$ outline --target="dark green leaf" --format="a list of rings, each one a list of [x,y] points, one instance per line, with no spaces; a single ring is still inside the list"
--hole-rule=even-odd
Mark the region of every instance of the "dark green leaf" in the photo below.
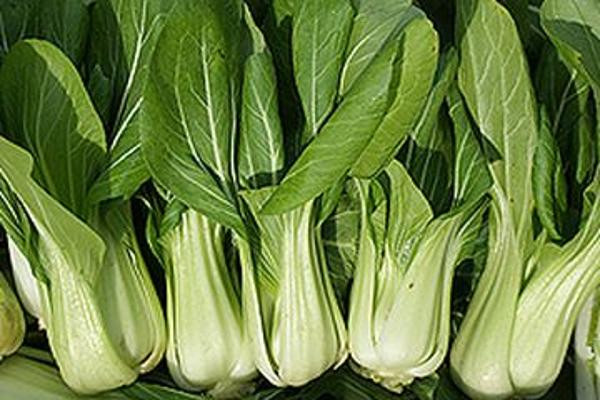
[[[340,72],[354,12],[347,0],[303,0],[294,16],[292,38],[295,79],[303,106],[306,122],[301,143],[306,144],[318,133],[321,126],[333,108],[337,92]]]
[[[548,43],[542,52],[536,76],[536,87],[539,97],[547,109],[551,133],[559,148],[565,162],[565,172],[573,186],[572,191],[579,192],[591,179],[595,169],[596,157],[595,135],[590,104],[590,89],[586,78],[574,68],[564,63],[560,58],[557,51]],[[571,197],[579,197],[581,193],[575,193]],[[577,207],[577,202],[573,205]]]
[[[34,177],[40,185],[71,211],[83,218],[88,211],[87,194],[92,181],[105,161],[105,138],[101,122],[94,109],[76,69],[62,52],[49,42],[35,40],[26,40],[13,47],[0,71],[0,113],[3,125],[10,138],[31,152],[35,160]]]
[[[79,66],[83,60],[84,53],[86,49],[90,19],[87,6],[80,0],[39,0],[39,8],[37,16],[39,20],[39,30],[38,35],[54,44],[64,52],[76,66]]]
[[[473,127],[470,122],[466,108],[456,85],[453,85],[448,93],[447,100],[450,115],[453,123],[455,139],[454,140],[454,182],[453,207],[469,206],[479,201],[483,195],[487,192],[492,183],[491,177],[488,170],[486,160],[479,145]]]
[[[450,47],[442,56],[436,72],[435,80],[419,118],[412,130],[409,139],[399,155],[401,159],[417,185],[428,199],[436,214],[446,211],[451,202],[450,189],[452,173],[453,154],[451,128],[443,104],[451,84],[455,81],[458,62],[456,51]]]
[[[384,118],[371,140],[352,169],[352,175],[359,177],[366,177],[373,176],[386,166],[395,155],[417,121],[425,103],[434,78],[438,59],[438,37],[430,21],[423,17],[419,17],[408,23],[401,34],[401,45],[400,56],[402,60],[398,73],[399,80],[395,89],[395,98]]]
[[[334,289],[341,305],[345,304],[345,300],[348,293],[350,280],[352,279],[357,251],[360,222],[360,204],[356,187],[358,180],[348,180],[344,186],[344,190],[339,197],[335,210],[323,225],[322,234],[327,260],[328,269]]]
[[[246,11],[245,20],[251,35],[253,47],[252,54],[247,58],[244,68],[244,79],[242,91],[242,102],[238,163],[240,181],[246,188],[257,188],[264,185],[274,185],[278,183],[278,178],[284,165],[283,135],[279,113],[276,77],[271,55],[261,32],[255,24],[250,13]]]
[[[126,396],[126,398],[134,400],[162,400],[166,399],[171,400],[209,400],[213,399],[212,397],[207,395],[193,394],[176,389],[161,385],[141,382],[140,382],[112,393],[121,393]]]
[[[14,43],[33,34],[37,31],[37,10],[36,8],[38,0],[5,0],[0,3],[0,64]]]
[[[0,64],[4,56],[17,41],[28,38],[40,38],[50,41],[66,53],[73,63],[79,67],[82,62],[87,43],[89,24],[89,14],[86,5],[80,0],[3,0],[0,4]]]
[[[539,140],[535,152],[532,181],[534,199],[537,213],[541,223],[552,239],[558,240],[561,238],[562,224],[562,219],[566,210],[566,185],[560,153],[551,131],[550,121],[547,113],[543,107],[540,113],[540,123]]]
[[[300,156],[285,177],[281,184],[264,206],[264,213],[278,213],[290,210],[321,194],[345,175],[365,147],[387,109],[389,100],[389,89],[395,69],[397,53],[397,43],[392,42],[377,57],[353,87],[344,97],[342,102],[317,136]]]
[[[460,2],[458,13],[458,39],[460,46],[459,86],[474,119],[485,139],[489,141],[502,159],[492,163],[492,172],[494,183],[510,205],[510,211],[519,241],[528,238],[531,233],[531,212],[533,204],[531,185],[531,173],[534,153],[530,150],[535,146],[537,134],[537,112],[530,82],[528,68],[514,23],[506,9],[491,0],[466,0]],[[520,244],[525,245],[526,239]]]
[[[435,394],[438,388],[440,377],[436,374],[431,375],[431,376],[416,380],[410,387],[411,391],[415,393],[420,400],[431,400],[435,399]]]
[[[296,86],[293,67],[292,38],[292,26],[293,18],[296,8],[296,0],[273,0],[268,10],[264,25],[265,39],[272,52],[278,84],[279,103],[283,130],[286,134],[284,135],[286,160],[287,167],[295,160],[300,149],[300,141],[303,125],[303,119],[302,104]]]
[[[600,4],[595,0],[545,0],[541,9],[542,25],[563,57],[575,68],[586,75],[594,85],[600,86]]]
[[[395,38],[400,29],[418,13],[417,9],[411,6],[411,0],[380,0],[378,1],[358,1],[357,13],[354,19],[346,52],[339,85],[339,92],[343,97],[369,66],[372,61],[391,38]]]
[[[160,0],[100,0],[94,4],[92,14],[92,25],[90,54],[88,61],[90,93],[103,119],[109,138],[109,161],[96,181],[90,193],[91,201],[98,202],[102,200],[119,197],[129,198],[149,176],[142,157],[140,138],[140,125],[139,112],[143,99],[143,90],[147,77],[150,61],[167,12],[171,2]]]
[[[153,57],[142,106],[142,147],[148,167],[154,178],[187,205],[232,228],[243,234],[244,230],[231,189],[232,144],[236,127],[237,101],[241,79],[240,75],[241,61],[238,47],[240,43],[241,7],[237,0],[215,1],[181,0],[174,8],[167,18]]]

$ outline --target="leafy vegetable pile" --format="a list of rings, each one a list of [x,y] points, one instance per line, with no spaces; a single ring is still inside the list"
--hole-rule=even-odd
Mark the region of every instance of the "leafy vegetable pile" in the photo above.
[[[142,398],[349,399],[473,399],[548,398],[600,399],[600,4],[599,0],[0,0],[0,263],[8,267],[0,277],[0,358],[0,397],[73,398],[83,395],[120,399]]]

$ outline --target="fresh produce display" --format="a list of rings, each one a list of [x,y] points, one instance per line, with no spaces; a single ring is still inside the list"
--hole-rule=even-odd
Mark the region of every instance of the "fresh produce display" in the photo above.
[[[380,399],[417,400],[494,399],[600,400],[600,0],[0,0],[0,398],[73,399]]]

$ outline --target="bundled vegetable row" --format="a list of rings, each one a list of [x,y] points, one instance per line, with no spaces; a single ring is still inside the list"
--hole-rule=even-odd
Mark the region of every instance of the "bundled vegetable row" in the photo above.
[[[157,366],[165,354],[170,375],[179,387],[220,397],[239,397],[254,390],[259,373],[275,387],[301,386],[349,360],[352,369],[398,394],[415,380],[448,367],[455,383],[473,399],[541,397],[557,379],[574,330],[578,399],[600,397],[600,174],[598,170],[600,5],[596,0],[552,0],[502,4],[496,0],[461,0],[452,5],[402,0],[96,0],[26,0],[0,2],[3,46],[0,56],[0,222],[7,234],[15,288],[23,305],[47,333],[50,349],[65,383],[77,393],[93,394],[130,384]],[[11,287],[0,274],[0,357],[13,353],[24,339],[25,319]],[[164,267],[166,319],[146,264],[146,247]],[[465,294],[455,290],[468,271]]]

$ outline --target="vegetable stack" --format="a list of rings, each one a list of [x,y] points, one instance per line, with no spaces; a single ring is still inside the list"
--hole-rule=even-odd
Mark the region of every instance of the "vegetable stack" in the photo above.
[[[0,396],[143,398],[149,396],[175,398],[317,399],[324,395],[342,399],[447,399],[576,398],[583,400],[600,398],[600,100],[600,2],[591,0],[3,0],[0,9],[0,267],[0,335]]]

